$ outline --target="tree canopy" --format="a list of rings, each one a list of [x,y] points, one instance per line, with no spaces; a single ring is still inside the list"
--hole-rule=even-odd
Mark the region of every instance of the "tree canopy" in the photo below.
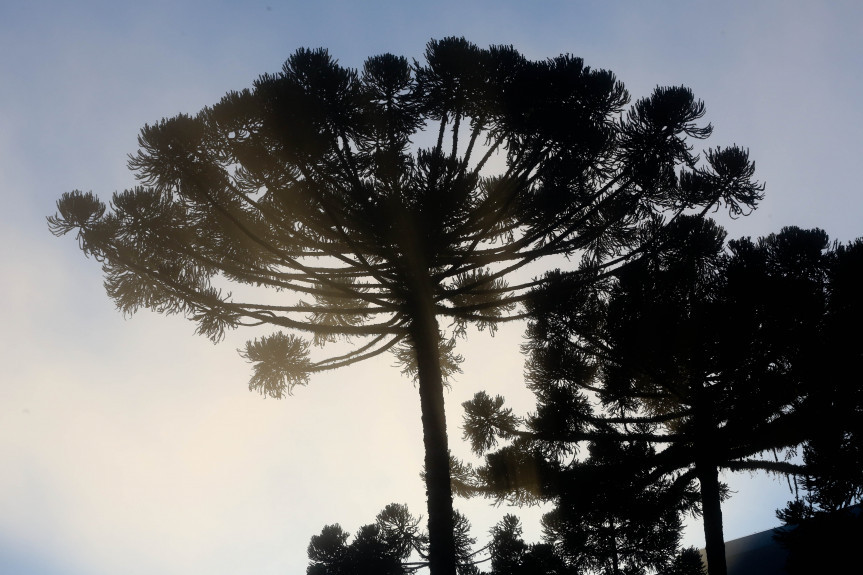
[[[860,384],[859,367],[863,361],[863,334],[860,329],[863,319],[863,302],[860,295],[863,291],[863,239],[844,245],[837,245],[826,270],[827,298],[819,350],[819,369],[823,374],[810,399],[811,412],[823,415],[804,445],[802,455],[806,469],[803,482],[809,502],[822,511],[831,512],[850,506],[863,500],[863,388]]]
[[[428,536],[419,527],[420,520],[412,516],[405,505],[389,504],[377,517],[375,523],[360,527],[353,539],[337,524],[324,526],[319,535],[313,536],[308,547],[309,564],[307,575],[354,575],[375,574],[410,575],[427,567]],[[488,531],[488,544],[474,550],[476,539],[470,535],[470,524],[464,516],[456,512],[457,572],[461,575],[578,575],[585,573],[621,573],[633,575],[649,572],[637,563],[623,562],[613,570],[609,566],[593,562],[604,554],[589,547],[594,541],[584,541],[578,551],[581,560],[573,563],[571,554],[557,543],[551,529],[546,525],[545,542],[531,544],[524,541],[522,524],[518,517],[509,513]],[[693,548],[678,549],[675,544],[674,549],[644,548],[641,555],[656,553],[656,557],[648,562],[654,569],[650,571],[667,575],[703,575],[703,565],[699,552]]]
[[[774,457],[823,434],[818,423],[826,417],[847,436],[860,422],[848,413],[848,404],[825,411],[825,389],[857,389],[830,366],[853,358],[834,325],[849,283],[837,279],[852,269],[834,263],[848,256],[854,246],[834,246],[823,231],[789,228],[756,241],[746,238],[725,244],[725,232],[709,220],[685,217],[666,229],[669,239],[607,280],[586,284],[571,274],[555,273],[532,301],[527,378],[537,397],[537,411],[526,419],[516,417],[500,399],[481,394],[466,404],[465,434],[479,453],[490,451],[501,438],[513,442],[486,455],[486,465],[478,470],[479,489],[493,496],[518,499],[528,497],[555,500],[560,515],[568,514],[567,491],[592,492],[590,485],[635,482],[623,494],[659,490],[665,509],[685,509],[691,483],[698,479],[698,501],[703,515],[710,573],[724,573],[724,549],[720,503],[724,496],[718,471],[758,470],[799,475],[806,470],[801,465]],[[586,462],[571,458],[588,442],[592,445]],[[640,458],[623,454],[644,442]],[[596,478],[589,463],[605,469],[605,477]]]
[[[308,549],[309,560],[308,575],[352,575],[373,574],[410,575],[428,566],[428,535],[419,528],[420,520],[412,516],[406,505],[389,504],[379,513],[374,524],[362,526],[349,544],[349,535],[337,524],[324,526],[320,534],[312,537]],[[490,530],[490,543],[476,550],[472,549],[477,540],[470,536],[470,522],[457,511],[454,517],[457,557],[457,571],[459,575],[482,575],[481,567],[490,567],[492,575],[573,574],[554,553],[550,545],[524,543],[520,519],[508,514]]]
[[[389,504],[377,515],[375,523],[361,526],[352,542],[348,543],[349,535],[337,524],[325,526],[319,535],[313,536],[308,547],[309,564],[307,575],[409,575],[428,566],[428,535],[420,526],[420,519],[412,516],[406,505]],[[456,511],[453,518],[458,575],[471,575],[475,572],[471,547],[476,541],[469,534],[470,524],[464,516]]]
[[[863,358],[863,336],[859,327],[863,321],[863,242],[859,240],[848,244],[836,246],[826,270],[827,298],[818,353],[820,375],[818,383],[807,400],[813,424],[801,451],[804,467],[802,475],[794,480],[795,499],[789,502],[785,509],[777,510],[777,516],[786,526],[776,531],[774,538],[789,551],[786,568],[789,573],[810,573],[818,570],[836,572],[848,570],[848,552],[863,538],[863,516],[860,505],[863,500],[863,388],[860,384],[859,367]]]
[[[428,42],[423,63],[390,54],[369,57],[360,71],[342,66],[324,49],[300,49],[289,58],[279,73],[260,76],[251,89],[232,92],[195,115],[181,114],[143,127],[129,165],[141,185],[114,194],[109,207],[90,192],[64,193],[48,225],[56,236],[75,231],[82,250],[102,263],[107,293],[125,314],[143,307],[190,318],[200,333],[218,342],[229,328],[265,325],[277,331],[248,342],[241,354],[254,366],[249,388],[280,398],[315,374],[392,350],[418,382],[423,423],[432,574],[453,575],[455,566],[448,450],[442,382],[458,366],[453,342],[470,325],[493,330],[495,323],[524,317],[520,306],[531,288],[545,280],[523,278],[514,273],[540,258],[561,255],[581,257],[582,278],[594,278],[626,261],[655,240],[660,229],[683,213],[724,205],[733,215],[747,212],[762,198],[747,151],[735,146],[709,149],[702,162],[689,142],[709,136],[712,127],[698,123],[706,109],[686,87],[662,87],[627,108],[629,94],[611,72],[591,68],[570,54],[533,62],[508,45],[482,49],[459,37]],[[311,349],[339,340],[353,343],[349,352],[317,358]]]

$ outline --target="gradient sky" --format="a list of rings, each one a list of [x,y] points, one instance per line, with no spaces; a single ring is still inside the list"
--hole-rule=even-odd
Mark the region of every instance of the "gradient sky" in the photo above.
[[[0,0],[0,265],[0,316],[5,324],[0,332],[0,573],[28,575],[196,574],[299,574],[305,571],[307,541],[326,524],[338,522],[352,533],[390,502],[403,502],[424,515],[424,490],[419,475],[422,458],[418,394],[387,357],[317,378],[284,401],[266,400],[246,390],[250,369],[234,350],[259,332],[234,332],[219,346],[194,335],[192,323],[145,312],[124,319],[104,294],[98,262],[83,258],[73,238],[53,239],[44,222],[62,191],[92,190],[104,198],[135,183],[124,165],[143,124],[215,103],[227,90],[247,88],[260,73],[275,72],[297,47],[327,47],[342,64],[357,67],[370,55],[389,52],[419,59],[429,38],[460,35],[480,45],[511,44],[533,59],[573,52],[591,66],[612,69],[637,99],[659,85],[687,85],[705,102],[715,132],[705,146],[738,144],[749,148],[760,180],[767,182],[767,197],[755,215],[730,223],[730,237],[764,235],[785,226],[822,227],[842,242],[863,235],[863,198],[856,176],[863,154],[860,96],[863,92],[863,5],[859,1],[635,2],[437,2],[229,1],[79,2]],[[522,387],[521,326],[510,326],[493,339],[476,333],[458,350],[467,358],[446,399],[452,450],[463,457],[460,404],[481,389],[505,395],[519,411],[530,409],[531,397]],[[724,506],[727,540],[774,526],[774,510],[791,497],[783,480],[745,475],[727,478],[735,494]],[[511,509],[458,500],[482,543],[490,526]],[[536,537],[539,509],[522,511],[528,537]],[[687,531],[687,543],[702,546],[703,537],[697,525]]]

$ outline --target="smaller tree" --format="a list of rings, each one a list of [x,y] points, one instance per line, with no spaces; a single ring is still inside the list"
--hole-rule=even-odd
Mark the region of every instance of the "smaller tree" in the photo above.
[[[674,559],[670,567],[662,572],[662,575],[703,575],[705,568],[701,554],[695,547],[689,547],[682,550]]]
[[[410,572],[403,568],[397,549],[387,547],[381,535],[379,527],[375,524],[363,526],[358,532],[353,542],[346,544],[350,535],[337,524],[325,526],[320,535],[312,537],[308,549],[308,554],[311,562],[307,570],[307,575],[357,575],[362,574],[403,575]]]
[[[362,526],[352,541],[348,544],[349,534],[338,524],[324,526],[320,534],[312,537],[308,549],[309,563],[307,575],[409,575],[429,566],[429,535],[420,528],[421,518],[415,518],[404,504],[388,504],[377,516],[375,523]],[[458,563],[458,575],[473,575],[477,572],[472,560],[472,547],[477,541],[469,535],[470,523],[462,514],[456,511],[453,520],[455,527],[454,538]]]
[[[576,571],[568,567],[560,556],[555,554],[555,550],[551,544],[527,544],[522,537],[523,532],[520,520],[512,514],[507,514],[490,532],[492,539],[489,547],[492,570],[491,575],[532,575],[536,574],[551,575],[575,575]]]

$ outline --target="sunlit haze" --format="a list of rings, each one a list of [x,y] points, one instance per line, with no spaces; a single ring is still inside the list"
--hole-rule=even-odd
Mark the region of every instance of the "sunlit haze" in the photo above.
[[[225,2],[56,2],[0,3],[0,219],[0,303],[4,325],[0,346],[0,573],[21,575],[304,574],[309,538],[333,522],[353,533],[390,502],[407,503],[414,514],[426,515],[418,392],[388,356],[318,376],[280,402],[247,391],[250,367],[235,351],[247,340],[268,331],[235,331],[215,347],[180,316],[164,317],[145,310],[125,319],[105,294],[99,263],[83,257],[73,237],[52,238],[45,221],[61,192],[89,189],[104,198],[135,183],[125,164],[143,124],[213,104],[227,91],[249,87],[258,75],[276,71],[298,47],[326,47],[343,66],[360,67],[367,56],[388,52],[420,60],[429,39],[460,35],[480,46],[509,43],[533,60],[571,52],[593,67],[611,69],[636,99],[660,85],[687,85],[705,104],[715,132],[704,146],[737,144],[750,150],[758,180],[766,182],[766,198],[754,214],[727,224],[730,237],[766,235],[788,225],[822,228],[841,242],[863,235],[863,194],[856,183],[863,146],[860,95],[863,91],[863,4],[856,2],[489,2],[307,1]],[[455,455],[472,458],[461,437],[462,403],[481,389],[505,396],[517,413],[530,411],[533,397],[523,388],[521,344],[524,324],[505,325],[495,337],[471,331],[458,350],[466,359],[446,396],[450,445]],[[734,494],[724,505],[727,540],[775,526],[774,511],[792,497],[784,480],[746,473],[724,476]],[[482,500],[456,501],[483,545],[489,528],[512,509]],[[527,541],[539,540],[542,509],[521,510]],[[688,526],[685,544],[704,545],[699,524]]]

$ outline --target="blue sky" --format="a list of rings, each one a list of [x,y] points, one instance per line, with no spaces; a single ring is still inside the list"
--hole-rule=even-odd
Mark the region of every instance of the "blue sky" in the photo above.
[[[416,391],[386,359],[319,377],[284,401],[265,400],[246,391],[249,368],[234,350],[255,333],[235,333],[217,347],[194,334],[190,323],[145,312],[124,320],[104,294],[98,263],[82,257],[72,238],[53,239],[44,223],[60,193],[78,188],[105,196],[134,183],[124,164],[144,123],[210,105],[228,90],[248,87],[259,74],[276,71],[296,48],[326,46],[344,65],[359,66],[368,55],[390,52],[420,59],[428,39],[460,35],[480,45],[511,44],[533,59],[573,52],[592,66],[612,69],[635,97],[646,96],[655,85],[685,84],[704,100],[715,131],[707,146],[738,144],[749,148],[768,195],[756,214],[729,224],[731,236],[767,234],[785,225],[820,226],[842,241],[863,235],[863,197],[856,178],[863,147],[860,95],[863,91],[863,6],[856,2],[438,2],[264,2],[0,2],[0,253],[0,311],[5,323],[0,342],[0,572],[33,575],[304,573],[308,540],[327,523],[339,522],[352,532],[390,502],[407,502],[415,513],[423,513],[419,410]],[[532,400],[521,384],[520,327],[514,325],[493,338],[476,334],[459,350],[467,359],[447,398],[451,440],[456,454],[468,454],[460,438],[461,402],[485,387],[527,410]],[[745,475],[728,478],[736,494],[725,504],[728,539],[772,527],[774,510],[790,497],[782,481]],[[460,501],[480,538],[509,509]],[[523,512],[528,534],[536,534],[536,509]],[[700,546],[700,530],[692,528],[686,541]]]

